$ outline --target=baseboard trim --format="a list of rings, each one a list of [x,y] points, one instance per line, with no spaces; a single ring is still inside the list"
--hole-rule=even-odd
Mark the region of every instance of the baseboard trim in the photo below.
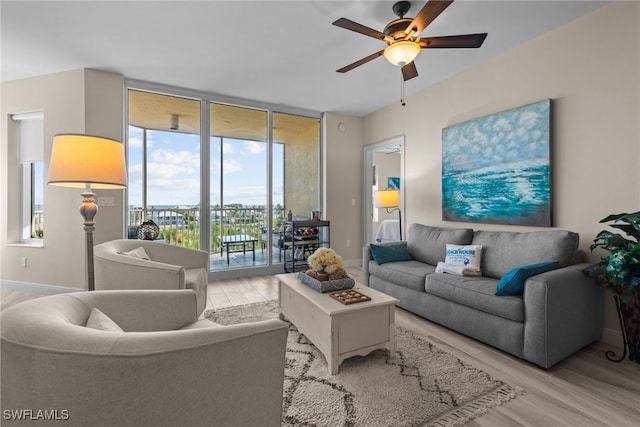
[[[343,267],[352,268],[361,267],[362,265],[362,260],[360,259],[353,259],[349,260],[343,260]]]
[[[2,280],[0,283],[0,289],[43,295],[52,295],[75,292],[82,291],[82,289],[65,287],[53,285],[40,284],[34,283],[11,281]]]

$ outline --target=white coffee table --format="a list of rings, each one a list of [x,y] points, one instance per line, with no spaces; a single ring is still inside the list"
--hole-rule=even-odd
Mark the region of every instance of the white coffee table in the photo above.
[[[338,373],[340,363],[350,357],[358,355],[364,356],[376,349],[388,349],[390,359],[394,356],[395,339],[394,335],[395,307],[399,300],[372,289],[356,283],[354,289],[370,297],[371,301],[345,305],[326,294],[320,293],[302,283],[297,277],[298,273],[275,275],[279,280],[279,304],[281,315],[293,323],[320,351],[325,356],[330,374]]]

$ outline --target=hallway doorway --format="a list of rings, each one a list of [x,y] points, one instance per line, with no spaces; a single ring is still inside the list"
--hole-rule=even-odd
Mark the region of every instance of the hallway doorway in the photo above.
[[[389,221],[398,220],[398,212],[389,213],[384,209],[377,209],[374,205],[374,191],[381,190],[397,185],[399,192],[399,206],[403,225],[404,223],[404,184],[405,180],[404,171],[404,151],[405,139],[403,135],[369,145],[364,147],[364,175],[363,202],[364,210],[363,233],[363,244],[375,243],[376,233],[382,221],[389,220]]]

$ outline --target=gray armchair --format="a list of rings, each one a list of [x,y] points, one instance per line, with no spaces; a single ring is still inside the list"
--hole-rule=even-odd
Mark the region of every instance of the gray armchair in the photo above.
[[[275,320],[224,326],[205,320],[197,320],[194,292],[158,290],[80,292],[39,298],[20,303],[0,313],[1,337],[1,412],[25,409],[55,411],[64,421],[37,420],[36,425],[93,426],[280,426],[281,422],[287,326],[283,321]],[[85,327],[93,307],[99,309],[117,324],[125,332],[108,332]],[[4,421],[11,425],[33,425],[34,421]]]
[[[126,240],[122,239],[105,242],[94,247],[95,290],[157,289],[192,289],[196,293],[198,302],[197,309],[199,314],[204,311],[207,301],[207,289],[210,255],[205,251],[195,250],[172,245],[142,240]],[[149,260],[123,255],[122,253],[131,251],[141,247],[149,256]]]

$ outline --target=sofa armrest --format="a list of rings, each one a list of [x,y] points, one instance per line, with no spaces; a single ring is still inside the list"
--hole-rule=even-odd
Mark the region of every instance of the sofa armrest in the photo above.
[[[363,281],[365,286],[369,286],[369,263],[371,260],[371,254],[369,245],[364,245],[362,249],[362,261]]]
[[[363,285],[368,286],[369,284],[369,264],[373,259],[371,253],[370,245],[363,245],[362,252],[362,259],[363,281]],[[374,245],[381,246],[395,245],[400,242],[406,246],[408,241],[394,241],[390,242],[377,243]]]
[[[124,289],[130,288],[135,289],[185,289],[185,270],[184,266],[128,257],[116,254],[103,254],[95,257],[95,285],[97,290]]]
[[[525,309],[524,358],[546,368],[551,366],[601,337],[604,320],[603,288],[582,272],[589,265],[585,263],[570,266],[531,277],[525,282],[524,299]]]

